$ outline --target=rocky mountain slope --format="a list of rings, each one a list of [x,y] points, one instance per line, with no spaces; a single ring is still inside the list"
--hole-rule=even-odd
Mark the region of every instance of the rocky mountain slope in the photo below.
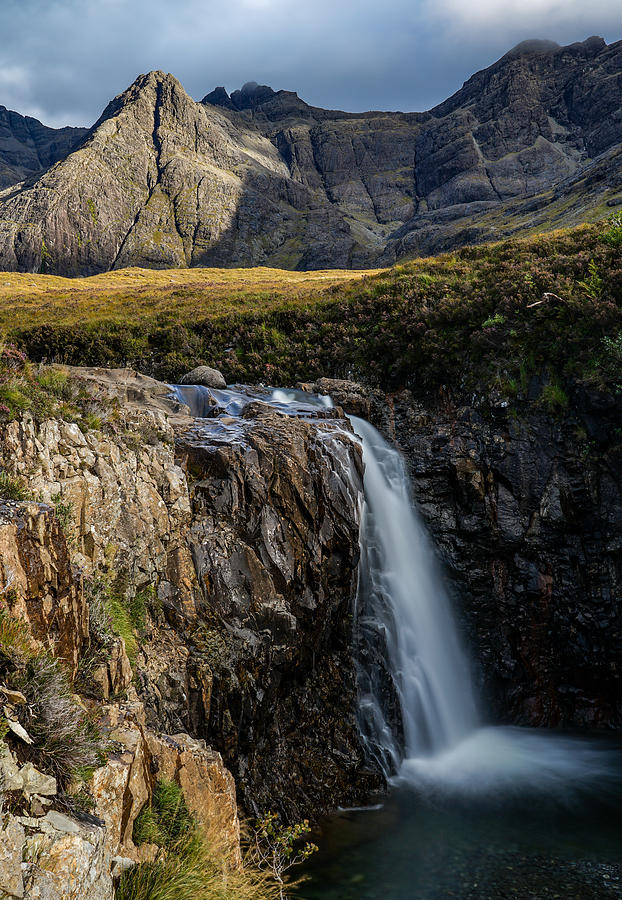
[[[293,93],[250,84],[230,96],[220,87],[196,104],[173,77],[157,71],[141,77],[110,104],[76,150],[29,184],[16,184],[0,193],[0,267],[9,270],[92,273],[125,266],[270,265],[288,268],[367,267],[531,229],[543,229],[600,217],[622,200],[622,41],[608,46],[599,37],[565,47],[546,42],[526,42],[471,78],[453,97],[426,113],[348,113],[312,108]]]
[[[33,117],[23,116],[0,105],[0,189],[4,188],[40,174],[54,164],[68,155],[77,145],[87,133],[87,129],[67,127],[58,129],[47,127]]]

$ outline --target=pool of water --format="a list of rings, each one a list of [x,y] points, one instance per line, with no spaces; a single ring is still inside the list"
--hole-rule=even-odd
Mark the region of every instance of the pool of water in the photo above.
[[[304,900],[435,900],[445,898],[500,900],[504,898],[580,898],[622,898],[622,784],[610,780],[567,797],[519,797],[515,795],[457,796],[423,794],[402,786],[383,799],[381,809],[342,812],[325,822],[319,840],[320,850],[306,868],[308,877],[296,896]]]

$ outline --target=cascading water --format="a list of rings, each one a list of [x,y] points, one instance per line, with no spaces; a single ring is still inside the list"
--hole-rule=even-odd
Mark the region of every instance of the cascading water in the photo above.
[[[616,765],[610,754],[591,742],[515,727],[482,727],[468,665],[453,618],[432,547],[411,497],[407,475],[400,454],[367,422],[351,416],[354,429],[362,440],[365,469],[359,593],[357,610],[359,633],[366,639],[368,664],[361,660],[360,684],[362,733],[372,756],[377,759],[387,775],[417,788],[479,794],[501,790],[567,793],[586,783],[614,776]],[[387,668],[399,701],[403,739],[387,714],[386,689]],[[369,647],[386,647],[387,665],[383,673]]]
[[[353,416],[351,420],[357,434],[362,438],[365,470],[365,500],[362,514],[360,579],[358,600],[359,626],[370,632],[376,631],[378,639],[386,644],[389,664],[401,709],[405,757],[432,755],[456,743],[474,730],[479,723],[468,667],[435,563],[433,550],[411,502],[407,477],[401,455],[385,442],[373,426]],[[400,756],[396,740],[384,716],[377,677],[366,678],[366,690],[361,702],[364,733],[368,735],[376,729],[381,759],[396,764]]]

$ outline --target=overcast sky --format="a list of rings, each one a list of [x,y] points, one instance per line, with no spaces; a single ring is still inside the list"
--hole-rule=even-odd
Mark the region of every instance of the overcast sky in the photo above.
[[[311,0],[57,0],[0,0],[0,104],[53,125],[72,124],[89,125],[97,118],[108,100],[126,88],[138,74],[157,68],[172,72],[197,100],[219,84],[230,91],[251,80],[296,92],[313,105],[357,111],[372,109],[423,110],[448,97],[476,70],[487,66],[521,40],[538,37],[566,44],[598,33],[609,43],[622,38],[622,0]]]

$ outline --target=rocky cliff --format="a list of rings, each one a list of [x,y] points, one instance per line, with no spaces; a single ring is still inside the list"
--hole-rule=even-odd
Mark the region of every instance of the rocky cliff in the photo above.
[[[380,392],[351,382],[323,379],[302,389],[332,394],[339,407],[303,406],[295,417],[260,389],[233,394],[189,388],[173,397],[169,386],[130,370],[80,369],[70,374],[99,402],[100,418],[91,428],[54,417],[36,421],[26,414],[3,426],[0,444],[2,490],[27,482],[33,500],[3,500],[0,509],[0,685],[6,734],[0,746],[0,794],[5,805],[0,846],[0,889],[11,897],[65,897],[67,888],[108,900],[120,872],[154,856],[155,848],[137,841],[134,824],[161,780],[177,783],[200,827],[224,830],[233,861],[239,857],[236,793],[245,813],[277,809],[291,821],[342,804],[356,804],[381,784],[364,755],[357,727],[353,623],[362,461],[341,408],[370,419],[404,450],[412,473],[414,492],[439,548],[484,689],[498,719],[532,725],[614,729],[622,727],[619,661],[622,641],[617,614],[621,582],[620,401],[581,387],[569,411],[553,416],[527,402],[511,412],[503,398]],[[106,756],[71,785],[62,766],[44,771],[52,756],[37,731],[36,698],[25,696],[38,658],[49,673],[53,655],[80,696],[64,693],[65,703],[96,716]],[[12,667],[32,666],[25,681],[11,683]]]
[[[3,501],[0,507],[0,552],[2,584],[0,610],[0,694],[3,703],[2,734],[0,741],[0,893],[2,897],[59,900],[89,896],[102,900],[113,900],[115,883],[123,871],[155,856],[157,847],[134,844],[134,824],[160,780],[177,783],[200,827],[209,832],[217,822],[234,865],[239,857],[239,826],[234,782],[218,754],[186,734],[167,735],[147,729],[144,708],[132,686],[132,673],[122,638],[115,639],[103,664],[115,696],[108,704],[93,706],[92,702],[63,692],[64,677],[75,677],[92,651],[93,615],[86,598],[82,573],[71,565],[66,535],[52,506],[43,503]],[[77,717],[86,715],[96,718],[100,757],[85,775],[76,770],[75,780],[69,784],[52,762],[58,763],[61,752],[76,754],[85,738]],[[53,728],[46,745],[36,710],[41,698],[33,688],[42,672],[52,673],[54,692],[47,692],[45,714]],[[25,665],[27,676],[20,691],[1,682],[15,677]]]
[[[197,426],[187,407],[171,397],[170,387],[128,370],[78,370],[84,385],[112,403],[103,428],[89,431],[54,418],[37,424],[24,418],[4,429],[0,454],[4,472],[27,483],[33,495],[62,511],[74,561],[86,580],[91,604],[91,626],[64,557],[64,580],[51,578],[58,600],[52,614],[31,581],[19,593],[29,597],[31,623],[39,616],[38,630],[76,672],[90,653],[85,691],[107,702],[128,688],[127,664],[101,632],[101,597],[128,609],[138,601],[144,606],[138,634],[130,627],[134,684],[152,733],[187,734],[219,750],[235,777],[245,811],[279,810],[295,820],[344,803],[355,803],[379,781],[366,767],[356,724],[356,687],[352,651],[352,623],[358,555],[358,513],[361,484],[360,450],[348,433],[350,425],[339,412],[321,410],[300,419],[277,412],[259,398],[248,398],[243,410],[233,416],[213,403],[210,420]],[[2,553],[5,576],[18,569],[11,556]]]
[[[471,78],[453,97],[426,113],[348,113],[311,108],[294,93],[251,84],[230,96],[220,87],[196,104],[173,77],[157,71],[141,77],[110,104],[77,149],[32,183],[0,191],[0,268],[84,275],[124,266],[273,265],[287,268],[366,267],[537,228],[545,229],[597,218],[620,201],[622,42],[607,46],[601,38],[592,38],[563,48],[548,42],[526,42]]]

